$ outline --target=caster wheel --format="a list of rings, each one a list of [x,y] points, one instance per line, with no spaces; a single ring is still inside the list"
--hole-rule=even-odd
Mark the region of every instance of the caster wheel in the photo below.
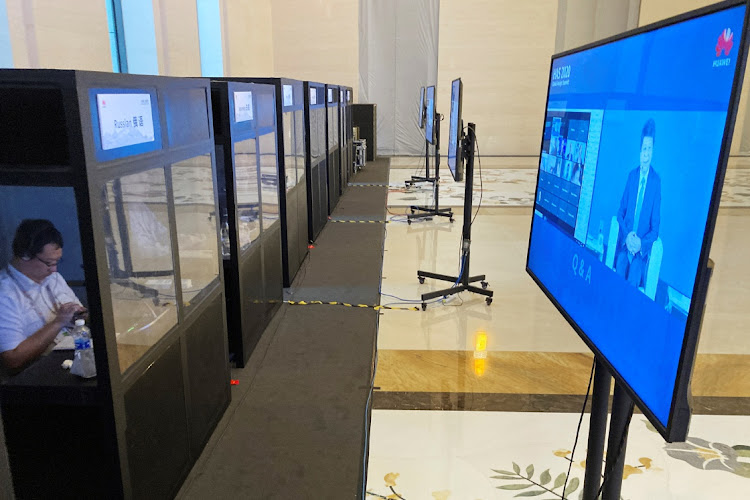
[[[450,218],[449,220],[451,224],[452,223],[454,222],[454,218]]]
[[[427,304],[426,303],[422,303],[421,308],[422,306],[422,311],[425,311],[427,307]]]
[[[487,297],[486,300],[486,302],[488,306],[492,303],[493,299],[491,297]]]
[[[484,281],[483,282],[482,280],[481,285],[483,289],[487,289],[488,285],[488,282]]]
[[[411,225],[412,221],[409,219],[407,219],[407,224],[410,225]]]
[[[419,282],[420,284],[424,284],[425,280],[425,278],[423,277],[418,277]]]
[[[415,213],[415,210],[413,209],[410,210],[412,215],[413,214]]]

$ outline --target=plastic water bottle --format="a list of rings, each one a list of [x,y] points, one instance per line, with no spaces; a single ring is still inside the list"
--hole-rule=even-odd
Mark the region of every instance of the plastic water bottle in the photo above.
[[[72,334],[73,335],[75,348],[73,363],[70,372],[84,378],[91,378],[96,376],[96,368],[92,341],[90,329],[86,326],[84,318],[75,320],[75,327]]]

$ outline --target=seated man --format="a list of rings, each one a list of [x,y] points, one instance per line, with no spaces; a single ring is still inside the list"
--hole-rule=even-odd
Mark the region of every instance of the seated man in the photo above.
[[[18,227],[12,244],[13,258],[10,264],[0,272],[0,373],[16,374],[54,346],[53,342],[62,328],[71,327],[75,318],[85,313],[85,309],[57,270],[57,266],[62,257],[63,240],[61,234],[49,220],[26,219]]]
[[[643,127],[641,137],[640,164],[629,173],[617,215],[619,226],[618,242],[615,257],[615,271],[636,287],[642,286],[646,266],[653,244],[659,236],[661,193],[661,182],[659,176],[651,165],[655,136],[655,122],[650,118]]]

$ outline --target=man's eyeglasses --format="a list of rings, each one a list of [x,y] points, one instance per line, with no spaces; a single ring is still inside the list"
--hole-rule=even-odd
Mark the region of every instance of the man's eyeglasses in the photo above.
[[[44,264],[49,268],[52,268],[58,266],[63,262],[63,258],[61,258],[56,261],[49,262],[42,259],[37,256],[33,257],[38,260]]]

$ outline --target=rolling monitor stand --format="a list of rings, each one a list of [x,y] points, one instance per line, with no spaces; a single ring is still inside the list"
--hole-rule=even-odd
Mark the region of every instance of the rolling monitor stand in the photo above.
[[[467,291],[485,296],[488,306],[492,303],[493,292],[487,289],[488,284],[485,280],[485,275],[470,276],[470,253],[472,214],[473,177],[474,154],[476,137],[475,132],[475,124],[469,122],[467,135],[461,139],[461,146],[464,151],[463,155],[466,159],[465,182],[464,217],[462,233],[462,244],[460,276],[449,276],[420,270],[417,274],[420,283],[424,283],[425,278],[431,278],[455,284],[450,288],[422,294],[422,310],[426,310],[426,301],[434,298],[443,297]],[[476,287],[469,283],[480,282],[482,287]]]
[[[411,186],[417,183],[424,182],[433,182],[435,178],[431,178],[429,174],[429,149],[430,143],[425,138],[425,176],[416,176],[412,175],[410,180],[406,180],[405,183],[407,187]]]
[[[454,222],[452,208],[439,208],[439,172],[440,150],[440,122],[442,115],[435,113],[434,125],[436,137],[435,144],[435,178],[429,178],[429,156],[426,152],[425,161],[426,159],[426,178],[418,178],[422,181],[430,182],[433,186],[433,191],[434,207],[418,206],[410,206],[411,213],[407,217],[408,224],[411,224],[412,220],[419,219],[425,219],[429,220],[435,217],[448,217],[450,222]],[[412,176],[412,181],[405,181],[407,185],[420,182],[417,177]],[[429,142],[427,142],[427,153],[429,150]],[[417,211],[422,213],[415,213]]]

